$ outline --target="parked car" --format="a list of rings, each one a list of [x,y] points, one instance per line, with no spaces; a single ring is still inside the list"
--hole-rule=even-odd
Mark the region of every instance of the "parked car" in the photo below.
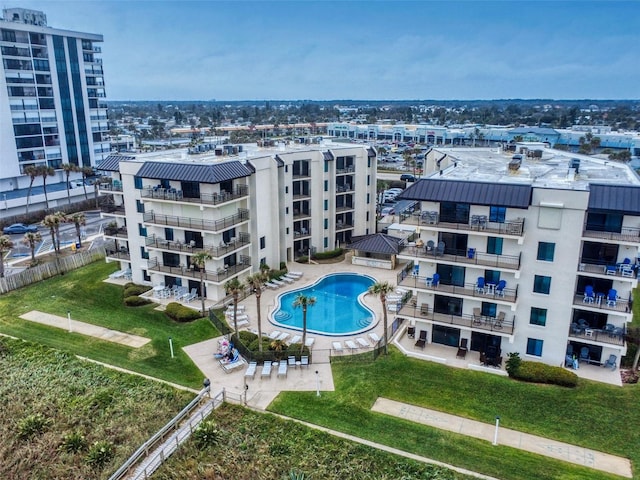
[[[390,215],[394,215],[395,213],[395,208],[393,207],[384,207],[381,211],[381,215],[383,216]]]
[[[28,232],[37,232],[38,228],[34,225],[26,225],[21,223],[17,223],[3,228],[3,234],[24,234]]]
[[[403,174],[400,176],[400,180],[403,181],[411,182],[415,182],[416,180],[415,176],[410,174]]]

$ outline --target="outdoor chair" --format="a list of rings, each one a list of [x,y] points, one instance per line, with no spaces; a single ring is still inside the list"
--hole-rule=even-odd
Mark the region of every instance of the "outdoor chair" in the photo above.
[[[301,367],[304,366],[306,366],[308,369],[309,363],[309,357],[307,356],[301,356]]]
[[[355,339],[357,343],[361,346],[366,348],[371,347],[371,344],[361,337],[359,337]]]
[[[433,277],[432,278],[432,285],[433,287],[437,287],[439,283],[440,276],[438,273],[434,273]]]
[[[480,293],[484,294],[485,292],[485,281],[484,277],[478,277],[477,280],[475,288],[476,289],[476,293]]]
[[[339,342],[335,341],[337,342],[332,342],[333,349],[338,353],[342,353],[343,352],[343,348],[341,342]]]
[[[617,300],[617,290],[613,289],[610,289],[608,294],[607,297],[607,306],[616,306]]]
[[[482,322],[481,309],[480,307],[477,307],[473,308],[473,324],[476,325],[480,325]]]
[[[415,326],[409,326],[407,329],[407,334],[408,338],[415,338]]]
[[[287,375],[288,370],[288,366],[287,362],[283,361],[282,361],[279,363],[277,376],[280,377],[286,377]]]
[[[504,297],[504,290],[506,286],[506,281],[504,280],[500,280],[497,285],[495,289],[496,296],[497,295]]]
[[[415,347],[420,347],[418,348],[424,349],[425,346],[427,341],[427,331],[425,330],[421,330],[419,335],[419,339],[415,342]]]
[[[610,354],[609,358],[605,361],[603,365],[606,369],[608,367],[614,370],[615,370],[617,366],[617,356],[613,354]]]
[[[271,340],[275,340],[283,333],[277,330],[274,330],[268,336]]]
[[[441,241],[439,241],[437,247],[436,252],[436,256],[442,256],[444,255],[445,247],[445,242]]]
[[[425,248],[426,253],[432,253],[434,252],[435,244],[432,240],[428,240],[430,241],[427,241]]]
[[[428,315],[429,313],[429,305],[425,303],[422,303],[420,309],[420,314],[424,316]]]
[[[372,332],[368,333],[369,338],[375,343],[373,344],[378,344],[379,341],[380,343],[380,338],[375,332]]]
[[[460,343],[456,356],[458,358],[462,358],[463,360],[466,356],[468,349],[468,339],[463,337],[460,341]]]
[[[245,372],[245,378],[254,378],[257,368],[257,362],[253,361],[251,362],[250,362],[248,367],[246,371]]]
[[[289,366],[295,368],[296,364],[296,361],[295,356],[289,356],[287,362]]]
[[[346,347],[350,349],[351,349],[352,353],[353,351],[358,349],[358,346],[354,341],[350,340],[346,340],[345,343]]]
[[[588,284],[585,288],[583,302],[586,303],[594,303],[595,298],[595,294],[593,288],[593,286],[589,285]]]
[[[311,337],[308,337],[305,342],[305,346],[309,347],[310,348],[312,347],[315,341],[315,338]]]
[[[590,361],[590,352],[588,347],[585,346],[580,349],[579,361],[583,361],[589,363]]]
[[[290,340],[290,344],[296,344],[301,342],[301,337],[300,335],[296,335]]]
[[[506,316],[505,312],[504,311],[500,311],[502,312],[499,312],[494,324],[494,328],[497,329],[501,329]]]
[[[261,377],[270,377],[271,375],[271,369],[272,365],[271,362],[267,361],[265,361],[261,372]]]

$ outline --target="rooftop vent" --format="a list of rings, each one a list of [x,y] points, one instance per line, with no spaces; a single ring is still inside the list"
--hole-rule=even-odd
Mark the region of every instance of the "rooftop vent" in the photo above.
[[[520,167],[522,162],[523,156],[520,154],[515,154],[517,155],[513,155],[511,161],[510,161],[508,166],[509,170],[515,171],[519,170]]]
[[[580,163],[580,159],[574,158],[573,157],[570,161],[569,168],[574,169],[575,169],[575,173],[578,174],[579,172]]]

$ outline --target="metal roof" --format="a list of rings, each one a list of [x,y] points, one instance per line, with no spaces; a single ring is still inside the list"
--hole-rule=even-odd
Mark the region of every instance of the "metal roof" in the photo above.
[[[622,185],[589,184],[589,192],[590,190],[588,209],[591,211],[607,211],[630,215],[640,215],[640,187],[634,186]]]
[[[515,135],[520,134],[525,134],[532,133],[538,135],[559,135],[560,133],[554,129],[545,127],[529,126],[525,126],[523,127],[517,127],[507,131],[509,132],[507,133]]]
[[[331,151],[327,151],[323,152],[324,161],[333,161],[334,159],[333,153]]]
[[[100,164],[96,166],[96,169],[102,171],[119,171],[119,161],[130,161],[135,159],[135,157],[115,154],[109,154]]]
[[[145,178],[175,180],[176,181],[187,181],[214,184],[233,179],[246,177],[251,175],[251,171],[243,164],[238,161],[230,161],[213,164],[191,164],[167,162],[145,162],[136,175],[136,176]]]
[[[352,238],[352,243],[347,246],[347,248],[371,253],[386,254],[390,255],[399,253],[399,244],[404,239],[380,233],[371,235],[365,236],[357,236]]]
[[[399,195],[397,199],[444,202],[455,202],[491,206],[500,206],[518,208],[528,208],[531,203],[532,189],[531,185],[523,185],[503,183],[495,183],[437,179],[420,179]]]

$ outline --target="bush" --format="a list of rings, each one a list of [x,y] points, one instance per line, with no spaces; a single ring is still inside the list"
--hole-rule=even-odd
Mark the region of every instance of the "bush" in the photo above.
[[[518,357],[519,365],[517,369],[509,372],[509,376],[518,380],[534,383],[542,383],[551,384],[568,387],[573,387],[577,386],[578,378],[576,374],[561,367],[552,366],[538,362],[523,361]],[[507,364],[512,360],[511,354]]]
[[[344,250],[345,249],[339,248],[337,248],[337,249],[329,251],[315,253],[312,258],[321,260],[325,259],[329,259],[338,257],[343,254]]]
[[[63,438],[61,446],[60,444],[60,449],[69,453],[76,453],[85,450],[87,447],[87,442],[84,436],[79,432],[74,432],[67,434]]]
[[[43,415],[39,413],[26,416],[18,421],[17,428],[18,436],[24,439],[29,438],[37,434],[41,434],[46,428],[50,424],[50,420]]]
[[[135,296],[129,296],[124,299],[124,303],[126,306],[133,307],[141,306],[146,305],[152,303],[151,301],[145,298],[137,296],[133,295]]]
[[[168,317],[175,321],[180,322],[188,322],[192,321],[201,317],[200,312],[184,306],[176,302],[171,302],[166,306],[165,313]]]
[[[112,443],[103,440],[95,442],[90,448],[87,454],[86,461],[88,464],[95,468],[101,468],[113,458],[115,449]]]
[[[199,449],[203,449],[209,447],[218,445],[220,441],[220,436],[221,434],[214,421],[205,421],[200,423],[193,433],[193,437],[196,444]]]
[[[296,259],[296,262],[299,263],[305,264],[308,263],[309,258],[307,257],[309,256],[301,256]]]
[[[505,368],[507,372],[510,377],[514,377],[520,366],[522,362],[518,352],[508,353],[508,359],[506,362]]]
[[[150,290],[152,288],[148,286],[132,284],[130,282],[129,286],[125,286],[124,291],[124,297],[126,298],[132,296],[137,296],[142,294]]]
[[[243,344],[247,346],[251,344],[255,341],[257,341],[258,337],[255,333],[248,331],[239,331],[238,335],[240,340]]]

